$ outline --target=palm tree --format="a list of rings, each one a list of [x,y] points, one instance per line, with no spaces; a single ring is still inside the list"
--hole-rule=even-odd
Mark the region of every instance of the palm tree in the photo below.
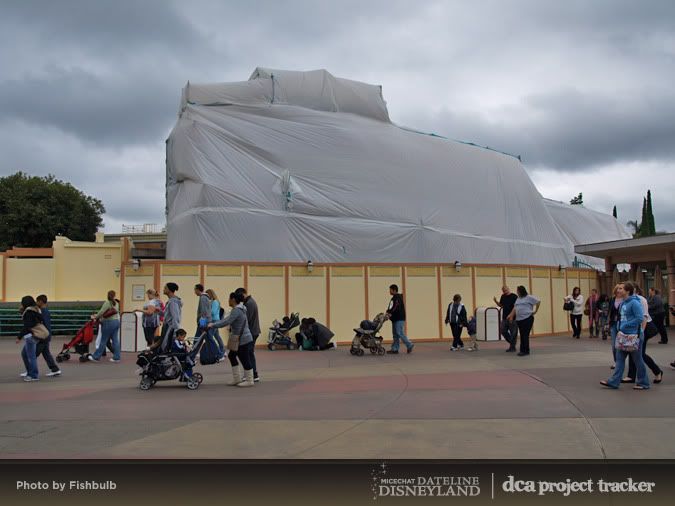
[[[633,229],[634,230],[633,235],[633,237],[637,237],[639,234],[640,228],[639,223],[635,220],[631,220],[626,223],[626,226]]]

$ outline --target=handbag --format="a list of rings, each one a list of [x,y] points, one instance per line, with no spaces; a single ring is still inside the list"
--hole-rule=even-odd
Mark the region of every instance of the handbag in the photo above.
[[[566,311],[572,311],[574,308],[574,303],[571,301],[566,301],[563,305],[563,310]]]
[[[38,324],[34,326],[31,330],[31,334],[36,338],[42,340],[43,340],[47,339],[49,335],[49,331],[43,323],[38,323]]]
[[[587,316],[591,315],[590,314],[590,310],[589,309],[585,309],[584,311],[584,315]]]
[[[239,348],[240,336],[238,335],[230,334],[228,338],[227,345],[228,350],[237,352]]]
[[[616,338],[616,348],[622,351],[627,352],[633,352],[638,350],[640,345],[640,341],[639,334],[626,334],[620,331],[619,331]]]

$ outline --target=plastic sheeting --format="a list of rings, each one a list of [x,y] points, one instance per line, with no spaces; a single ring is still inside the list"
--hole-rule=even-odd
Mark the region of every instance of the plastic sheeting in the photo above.
[[[247,82],[202,85],[188,84],[183,91],[178,121],[167,142],[167,258],[175,260],[361,262],[446,262],[548,265],[571,265],[574,244],[628,237],[611,216],[542,199],[518,159],[498,152],[404,129],[391,123],[380,87],[338,78],[323,70],[304,72],[258,69]]]

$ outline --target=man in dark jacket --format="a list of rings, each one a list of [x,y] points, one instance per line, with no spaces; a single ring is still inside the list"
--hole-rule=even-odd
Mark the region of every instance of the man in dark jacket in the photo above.
[[[666,314],[663,300],[659,291],[654,288],[649,289],[648,305],[649,313],[661,337],[659,344],[668,344],[668,335],[665,326],[665,318]]]
[[[463,349],[464,345],[461,338],[462,329],[464,326],[468,326],[467,314],[466,309],[461,302],[461,295],[457,294],[453,296],[453,303],[449,304],[446,315],[445,323],[450,325],[453,337],[452,351]]]
[[[393,341],[391,349],[386,352],[389,354],[398,354],[401,339],[407,347],[407,353],[411,353],[414,347],[414,345],[404,333],[406,316],[404,300],[402,294],[398,293],[398,285],[392,284],[389,289],[391,298],[386,314],[392,322],[393,336]]]
[[[257,339],[261,332],[260,327],[258,306],[256,301],[248,294],[246,288],[240,287],[234,292],[243,295],[244,299],[244,305],[247,311],[247,317],[249,328],[253,338],[253,349],[251,356],[254,374],[254,382],[259,382],[260,378],[258,374],[257,366],[255,356],[255,347]]]
[[[23,339],[24,345],[21,354],[26,371],[25,375],[21,375],[26,382],[38,381],[39,377],[36,351],[38,339],[32,334],[34,327],[43,322],[40,311],[35,301],[32,296],[23,296],[19,310],[22,316],[22,327],[18,334],[17,343],[20,343]]]
[[[40,309],[44,324],[49,332],[49,335],[47,339],[38,341],[37,346],[36,357],[42,355],[50,370],[47,374],[48,377],[60,376],[61,372],[52,355],[50,349],[50,344],[52,336],[51,317],[48,307],[48,299],[46,295],[42,294],[36,298],[37,305]]]

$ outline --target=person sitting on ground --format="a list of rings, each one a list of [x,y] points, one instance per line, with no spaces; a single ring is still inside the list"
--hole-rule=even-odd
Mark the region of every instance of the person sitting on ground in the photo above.
[[[296,341],[298,345],[298,350],[321,351],[338,348],[336,344],[330,341],[334,335],[332,331],[324,325],[318,322],[313,318],[309,317],[302,320],[300,328],[300,332],[296,335]]]

